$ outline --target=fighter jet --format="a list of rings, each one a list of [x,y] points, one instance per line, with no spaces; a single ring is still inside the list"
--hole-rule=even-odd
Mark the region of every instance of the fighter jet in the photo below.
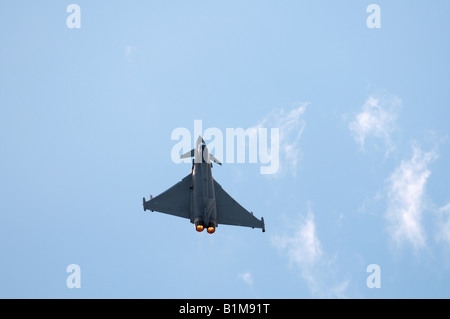
[[[211,154],[203,139],[199,136],[195,148],[188,152],[180,156],[180,158],[186,158],[193,157],[192,169],[189,175],[167,190],[154,198],[150,194],[150,200],[146,201],[145,196],[143,199],[143,205],[144,211],[149,210],[168,214],[189,219],[194,224],[195,228],[198,232],[202,232],[205,228],[209,234],[213,234],[219,224],[230,225],[243,226],[255,228],[260,228],[265,232],[264,218],[260,220],[234,200],[212,177],[212,161],[222,166],[222,163]]]

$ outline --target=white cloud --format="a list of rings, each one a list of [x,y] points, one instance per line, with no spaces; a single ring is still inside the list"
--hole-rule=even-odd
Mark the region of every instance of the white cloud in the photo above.
[[[448,204],[442,207],[438,210],[438,227],[436,235],[436,240],[439,242],[443,242],[450,246],[450,203],[448,203]]]
[[[378,97],[370,96],[363,105],[361,112],[356,115],[354,120],[349,124],[349,128],[356,142],[360,145],[363,150],[366,144],[366,140],[371,137],[380,139],[384,142],[385,150],[385,156],[388,156],[390,152],[394,150],[395,147],[391,136],[396,128],[396,122],[398,111],[401,106],[401,101],[398,97],[394,97],[387,99]]]
[[[422,223],[422,212],[424,208],[424,198],[426,182],[431,173],[427,165],[438,156],[434,151],[425,153],[417,146],[413,144],[413,154],[411,159],[402,161],[388,179],[389,186],[388,193],[388,206],[386,216],[388,223],[388,229],[391,236],[395,243],[400,246],[405,242],[410,243],[416,249],[425,247],[426,236]]]
[[[239,278],[246,284],[250,286],[254,285],[253,284],[253,278],[251,273],[250,272],[246,272],[242,274],[239,274]]]
[[[135,47],[130,45],[126,45],[125,48],[125,53],[126,57],[130,57],[134,54],[135,54],[140,51]]]
[[[276,109],[271,112],[253,128],[279,128],[280,137],[279,135],[280,164],[280,173],[286,165],[295,177],[297,166],[301,157],[299,142],[305,126],[305,122],[302,117],[306,109],[307,103],[296,103],[291,111],[287,111],[283,108]]]
[[[345,281],[334,285],[335,280],[330,279],[330,275],[334,272],[329,270],[334,268],[333,262],[326,262],[323,257],[323,253],[321,244],[316,233],[316,226],[314,220],[314,215],[309,208],[307,216],[300,216],[300,221],[295,227],[294,234],[280,236],[276,235],[272,237],[272,244],[282,253],[286,254],[289,260],[289,265],[298,268],[301,276],[306,283],[312,294],[321,297],[333,297],[344,298],[349,281]]]
[[[272,242],[279,250],[286,251],[291,264],[295,264],[301,268],[305,268],[312,267],[322,255],[322,251],[320,246],[320,242],[317,237],[315,229],[314,216],[310,210],[306,217],[301,216],[301,220],[293,235],[294,236],[276,236],[272,238]]]

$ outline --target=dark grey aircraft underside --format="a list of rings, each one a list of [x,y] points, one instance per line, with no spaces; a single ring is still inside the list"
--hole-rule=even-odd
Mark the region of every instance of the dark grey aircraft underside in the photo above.
[[[220,165],[221,164],[209,151],[202,138],[199,136],[195,148],[189,152],[181,156],[181,158],[194,157],[191,173],[184,178],[179,182],[161,194],[147,201],[143,198],[144,211],[149,210],[168,214],[189,219],[194,224],[197,231],[201,232],[206,228],[208,233],[213,234],[218,224],[242,226],[257,228],[261,228],[264,233],[265,229],[264,218],[260,220],[234,200],[212,177],[212,167],[211,160]]]

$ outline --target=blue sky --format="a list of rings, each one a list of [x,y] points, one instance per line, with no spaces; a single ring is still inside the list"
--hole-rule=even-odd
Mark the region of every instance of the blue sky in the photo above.
[[[81,8],[81,29],[69,29],[66,24],[68,2],[54,1],[39,2],[7,1],[0,3],[0,150],[0,297],[79,298],[117,297],[162,298],[450,298],[450,268],[449,113],[450,92],[449,1],[402,1],[375,1],[381,7],[381,29],[369,29],[366,24],[368,1],[136,1],[129,3],[114,1],[75,1]],[[142,212],[142,197],[161,193],[189,173],[190,164],[175,164],[171,159],[171,131],[182,126],[193,132],[195,120],[202,120],[203,128],[276,127],[280,129],[280,169],[276,175],[260,175],[260,164],[226,164],[212,168],[214,177],[240,204],[266,220],[266,231],[227,226],[219,227],[213,236],[197,233],[188,221],[163,214]],[[68,289],[66,266],[77,263],[81,270],[81,288]],[[367,265],[378,264],[381,270],[381,288],[367,288]]]

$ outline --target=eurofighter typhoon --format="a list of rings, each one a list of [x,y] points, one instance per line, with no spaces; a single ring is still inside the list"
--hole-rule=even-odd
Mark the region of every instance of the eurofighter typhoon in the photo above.
[[[195,148],[179,157],[184,158],[194,157],[191,172],[179,182],[164,192],[153,198],[150,194],[150,200],[146,201],[143,197],[143,205],[144,211],[149,210],[168,214],[189,219],[194,224],[195,228],[198,232],[202,232],[205,228],[209,234],[213,234],[219,224],[241,226],[256,228],[260,228],[265,232],[264,218],[259,219],[236,202],[212,177],[212,161],[220,165],[223,165],[209,151],[203,139],[199,136]]]

